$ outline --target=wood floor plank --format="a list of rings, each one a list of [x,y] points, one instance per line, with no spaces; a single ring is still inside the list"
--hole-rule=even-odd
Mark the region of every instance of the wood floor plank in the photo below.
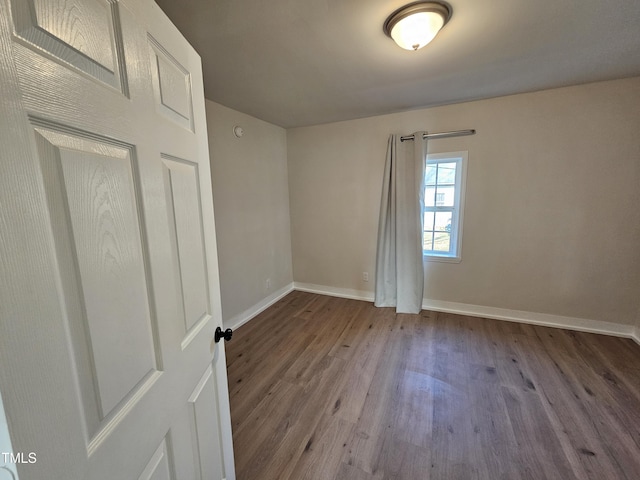
[[[375,476],[358,468],[352,465],[342,463],[339,468],[335,476],[335,480],[382,480],[384,476],[384,472],[378,472]]]
[[[410,480],[414,479],[429,480],[432,478],[430,467],[430,455],[428,450],[406,442],[396,437],[393,431],[387,431],[382,434],[382,441],[377,459],[374,465],[372,476],[376,479],[376,475],[383,474],[383,478],[387,479],[402,480]]]
[[[429,448],[432,442],[434,402],[434,394],[432,377],[420,372],[404,369],[400,375],[398,386],[398,394],[397,401],[394,405],[393,420],[392,428],[397,439],[420,448]]]
[[[257,446],[251,456],[251,461],[243,463],[242,468],[238,470],[238,478],[262,478],[287,479],[319,422],[327,400],[321,393],[331,388],[335,377],[341,371],[343,362],[339,359],[326,357],[321,374],[304,386],[293,384],[283,379],[276,387],[284,385],[294,385],[288,390],[291,394],[283,398],[280,394],[275,401],[281,405],[269,415],[266,434],[259,430],[255,432],[251,423],[241,431],[247,435],[236,443],[234,438],[234,446],[250,444]],[[251,435],[251,430],[259,439],[254,439]],[[280,389],[275,387],[274,394],[278,394]]]
[[[397,398],[396,378],[402,353],[399,340],[400,334],[392,331],[382,338],[384,344],[380,355],[385,360],[379,362],[360,415],[356,424],[355,433],[349,440],[343,461],[373,475],[379,470],[378,460],[384,439],[384,434],[386,430],[391,428],[393,419],[393,408]]]
[[[569,461],[560,447],[560,443],[546,414],[538,394],[508,387],[501,387],[501,392],[507,407],[508,416],[512,425],[518,446],[518,458],[524,478],[546,478],[550,480],[578,480],[572,469]]]
[[[294,318],[303,318],[306,322],[306,328],[314,332],[314,338],[307,346],[303,352],[299,354],[284,375],[292,381],[303,383],[311,379],[316,373],[316,368],[329,353],[331,348],[340,337],[346,326],[342,319],[342,313],[350,301],[345,299],[333,299],[333,302],[315,302],[313,306]],[[333,318],[338,315],[339,319]]]
[[[358,422],[362,413],[366,399],[369,394],[372,382],[382,358],[381,351],[385,344],[387,335],[392,331],[393,315],[389,309],[380,309],[375,316],[369,317],[370,325],[375,325],[375,328],[366,328],[359,334],[363,339],[349,342],[356,347],[351,349],[352,353],[347,356],[346,372],[339,390],[329,404],[330,413],[354,424]],[[345,341],[341,337],[339,343]]]
[[[523,346],[527,360],[539,377],[543,377],[544,381],[537,382],[544,409],[553,426],[565,454],[578,478],[598,480],[602,478],[625,478],[624,474],[604,451],[600,436],[591,421],[591,415],[583,402],[576,406],[576,396],[581,396],[582,385],[575,376],[566,374],[555,360],[548,353]],[[557,358],[563,352],[556,352],[553,357]],[[566,356],[565,362],[571,360]]]
[[[377,321],[379,312],[372,309],[364,309],[365,303],[353,301],[351,311],[346,311],[342,317],[341,321],[346,325],[338,339],[330,350],[329,355],[348,360],[352,359],[360,344],[367,341],[368,337],[374,333],[373,326]],[[381,309],[383,313],[385,309]]]
[[[240,328],[227,347],[228,371],[237,476],[238,480],[337,479],[362,480],[535,480],[546,479],[613,480],[640,479],[640,347],[629,340],[544,327],[425,311],[417,315],[396,315],[391,308],[375,308],[368,303],[294,291]]]
[[[333,480],[342,464],[341,460],[349,438],[352,434],[355,425],[333,415],[324,414],[305,445],[303,451],[290,476],[291,480]]]
[[[231,411],[232,427],[240,426],[252,409],[256,407],[280,381],[289,367],[315,337],[311,334],[292,336],[292,337],[278,344],[268,356],[256,361],[252,371],[246,371],[243,377],[229,376],[230,398],[235,398]]]
[[[322,373],[310,380],[304,387],[303,393],[288,402],[289,409],[284,436],[280,439],[271,439],[269,444],[263,446],[264,451],[268,453],[269,460],[261,464],[257,462],[252,465],[248,473],[249,478],[296,479],[292,475],[298,461],[306,449],[312,445],[319,424],[323,417],[322,412],[326,410],[328,399],[337,386],[336,379],[340,377],[344,371],[344,361],[327,356],[323,360]],[[254,477],[257,473],[261,477]]]
[[[469,415],[473,399],[469,391],[470,382],[469,371],[465,366],[464,360],[465,356],[463,352],[452,350],[440,352],[436,359],[435,370],[435,380],[433,384],[434,400],[433,426],[431,451],[432,477],[437,478],[449,478],[453,479],[472,478],[480,478],[478,452],[474,447],[473,437],[474,427]]]
[[[269,447],[273,447],[276,441],[284,435],[290,423],[289,411],[293,399],[301,397],[303,393],[302,387],[285,381],[280,381],[274,388],[256,407],[242,422],[238,422],[233,431],[234,445],[242,448],[235,448],[235,453],[238,478],[251,478],[249,470],[253,465],[262,465],[269,460],[265,456],[271,451]]]
[[[601,364],[592,358],[584,362],[576,360],[574,355],[567,355],[563,350],[550,350],[544,359],[552,362],[554,376],[542,387],[553,406],[553,410],[559,415],[564,412],[568,416],[567,410],[577,417],[582,431],[575,434],[574,447],[581,457],[582,462],[590,464],[597,462],[603,466],[591,469],[593,478],[608,478],[602,475],[610,468],[617,472],[617,476],[610,478],[637,478],[640,467],[640,456],[637,443],[632,434],[635,429],[633,424],[627,424],[621,416],[620,412],[635,416],[640,409],[640,401],[630,400],[621,405],[610,393],[610,388],[603,376],[598,374]],[[567,421],[563,421],[563,431],[569,431],[566,425]],[[552,384],[554,377],[558,379],[558,384]],[[560,401],[564,395],[565,405]]]
[[[521,473],[521,465],[513,460],[518,458],[518,445],[503,397],[499,394],[500,384],[494,381],[486,382],[481,378],[471,381],[472,385],[473,399],[469,414],[473,426],[472,445],[479,451],[476,462],[480,478],[491,478],[497,480],[521,480],[527,477]],[[488,446],[492,448],[478,448],[478,446]],[[492,374],[491,381],[497,377]]]
[[[294,297],[288,302],[286,298],[271,308],[263,312],[253,319],[251,328],[237,328],[233,336],[234,346],[231,350],[231,355],[227,355],[229,373],[237,377],[241,377],[248,370],[253,368],[263,358],[291,335],[295,335],[306,327],[306,322],[302,320],[280,322],[281,317],[293,319],[300,308],[297,304],[298,297]]]

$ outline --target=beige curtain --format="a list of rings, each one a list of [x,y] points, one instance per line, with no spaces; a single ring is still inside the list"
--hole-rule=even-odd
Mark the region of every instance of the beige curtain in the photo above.
[[[379,307],[396,307],[396,313],[419,313],[422,305],[424,285],[423,254],[422,239],[423,233],[424,181],[427,140],[423,138],[423,132],[415,132],[413,141],[401,141],[399,135],[391,135],[388,142],[386,162],[383,182],[378,234],[375,292],[375,305]]]

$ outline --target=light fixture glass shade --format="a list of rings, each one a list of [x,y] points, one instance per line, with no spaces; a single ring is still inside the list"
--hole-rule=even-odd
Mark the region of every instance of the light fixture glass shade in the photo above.
[[[396,43],[402,48],[408,50],[417,50],[423,47],[432,41],[444,24],[444,19],[439,13],[431,12],[420,12],[409,16],[399,21],[391,30],[391,36]]]
[[[396,11],[387,18],[383,28],[385,33],[389,36],[402,48],[408,50],[417,50],[430,43],[440,30],[447,22],[451,16],[451,10],[449,6],[440,2],[414,2]]]

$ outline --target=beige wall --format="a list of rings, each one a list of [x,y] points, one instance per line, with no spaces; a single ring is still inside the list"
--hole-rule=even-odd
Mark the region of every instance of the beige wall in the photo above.
[[[432,132],[476,128],[476,136],[431,141],[429,153],[468,150],[469,156],[461,264],[427,262],[425,296],[429,299],[629,324],[636,322],[640,301],[637,294],[640,280],[640,77],[393,114],[358,120],[287,130],[294,281],[336,288],[373,291],[379,199],[387,138],[390,133],[406,133],[426,129]],[[362,271],[368,271],[372,279],[367,283],[362,281]]]
[[[210,101],[206,101],[212,179],[220,271],[223,318],[225,323],[292,282],[289,204],[286,153],[286,130]],[[239,138],[234,137],[233,128],[236,124],[244,128],[244,136]],[[265,285],[270,278],[270,287]]]

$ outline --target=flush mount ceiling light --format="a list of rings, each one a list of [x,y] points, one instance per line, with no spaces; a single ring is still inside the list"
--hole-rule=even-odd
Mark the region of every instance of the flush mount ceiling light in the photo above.
[[[420,1],[409,4],[397,10],[390,15],[385,22],[383,28],[385,34],[393,39],[401,48],[409,50],[417,50],[423,47],[432,41],[442,27],[447,23],[451,16],[451,9],[447,4],[439,2],[424,2]]]

